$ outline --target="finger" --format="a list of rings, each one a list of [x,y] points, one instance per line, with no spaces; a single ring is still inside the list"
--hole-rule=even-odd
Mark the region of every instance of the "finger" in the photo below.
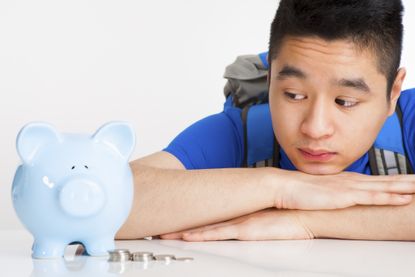
[[[215,228],[225,226],[230,224],[234,224],[232,223],[235,222],[235,218],[231,220],[227,221],[199,227],[185,230],[181,231],[164,234],[160,236],[163,239],[182,239],[183,233],[191,233],[209,230]]]
[[[354,173],[349,175],[345,175],[345,177],[358,180],[371,181],[396,181],[411,182],[415,182],[415,175],[413,174],[405,174],[385,175],[371,175],[356,173]]]
[[[353,196],[355,204],[364,205],[404,205],[410,203],[412,200],[412,195],[405,194],[401,195],[402,194],[397,194],[381,192],[370,192],[363,191],[359,192],[353,194],[355,195]]]
[[[201,227],[197,228],[189,229],[185,230],[176,232],[168,233],[161,235],[160,234],[160,238],[165,239],[182,239],[182,236],[184,232],[193,232],[198,230],[202,230],[203,227]]]
[[[184,233],[183,236],[183,240],[190,241],[215,241],[220,240],[237,239],[238,235],[237,229],[236,225],[228,225],[226,226],[218,227],[211,229],[207,230],[188,233]]]
[[[161,240],[162,239],[173,240],[177,240],[182,239],[182,232],[173,232],[175,233],[171,233],[160,235]]]
[[[370,182],[354,182],[348,186],[350,188],[363,190],[378,191],[387,192],[391,193],[395,193],[406,194],[415,193],[415,183],[398,181],[389,181],[385,182],[376,182],[378,183]]]
[[[182,239],[183,235],[183,233],[188,232],[192,232],[201,231],[202,229],[202,227],[198,228],[192,229],[190,229],[176,232],[164,234],[159,237],[163,239],[168,239],[172,240],[177,239]]]

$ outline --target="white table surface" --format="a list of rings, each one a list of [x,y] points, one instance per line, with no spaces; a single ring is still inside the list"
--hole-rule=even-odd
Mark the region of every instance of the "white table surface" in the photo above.
[[[114,276],[118,275],[129,276],[306,276],[415,276],[415,242],[360,241],[340,240],[271,241],[248,242],[238,241],[204,242],[187,242],[172,240],[142,240],[116,241],[116,248],[126,248],[132,251],[149,251],[155,254],[172,254],[178,257],[193,257],[195,261],[187,262],[172,261],[169,265],[159,261],[150,263],[138,262],[130,262],[120,263],[108,262],[106,258],[72,255],[77,246],[71,246],[67,248],[65,258],[50,260],[35,260],[31,258],[32,237],[27,231],[0,231],[0,276]]]

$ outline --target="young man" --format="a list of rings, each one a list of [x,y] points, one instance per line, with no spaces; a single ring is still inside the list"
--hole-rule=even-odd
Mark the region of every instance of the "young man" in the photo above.
[[[237,239],[241,240],[335,238],[389,240],[415,240],[415,204],[411,197],[415,190],[415,179],[414,175],[371,176],[368,152],[381,132],[385,122],[395,111],[397,104],[402,109],[402,135],[409,166],[415,163],[415,91],[401,92],[406,70],[399,68],[402,43],[402,3],[397,0],[322,1],[282,0],[272,24],[268,59],[269,105],[274,135],[280,146],[278,167],[241,168],[246,150],[240,109],[226,104],[223,112],[204,119],[187,128],[164,151],[130,162],[135,178],[135,201],[130,215],[116,238],[140,238],[146,236],[160,235],[164,239],[182,239],[190,241]],[[400,131],[391,136],[401,136]]]

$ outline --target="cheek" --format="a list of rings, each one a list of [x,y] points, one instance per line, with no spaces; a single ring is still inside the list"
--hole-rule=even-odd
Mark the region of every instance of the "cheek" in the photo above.
[[[301,120],[301,111],[291,111],[287,105],[279,105],[274,103],[274,105],[270,104],[272,122],[274,133],[277,139],[281,144],[285,144],[285,142],[294,141],[298,139]]]
[[[386,118],[386,110],[379,109],[379,106],[369,107],[373,105],[367,105],[366,107],[362,107],[357,111],[347,116],[342,116],[342,119],[337,121],[337,130],[335,138],[338,143],[336,144],[339,148],[343,148],[343,152],[345,155],[356,159],[370,149],[383,125]]]
[[[382,127],[384,122],[387,117],[387,110],[386,106],[382,109],[382,103],[373,102],[375,103],[369,103],[361,106],[358,110],[354,111],[349,115],[345,116],[342,120],[347,131],[349,134],[354,135],[363,139],[370,136],[376,136]]]

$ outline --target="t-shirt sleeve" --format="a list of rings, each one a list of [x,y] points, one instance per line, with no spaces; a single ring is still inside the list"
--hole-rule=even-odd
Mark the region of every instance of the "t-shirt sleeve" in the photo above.
[[[402,91],[399,101],[400,106],[402,110],[403,120],[403,130],[404,142],[406,150],[407,150],[408,158],[410,161],[413,168],[415,169],[415,89],[408,90]]]
[[[198,121],[187,128],[183,131],[163,150],[172,154],[180,160],[186,169],[200,169],[240,167],[243,159],[243,133],[241,115],[239,109],[226,109],[220,113],[212,115]]]

